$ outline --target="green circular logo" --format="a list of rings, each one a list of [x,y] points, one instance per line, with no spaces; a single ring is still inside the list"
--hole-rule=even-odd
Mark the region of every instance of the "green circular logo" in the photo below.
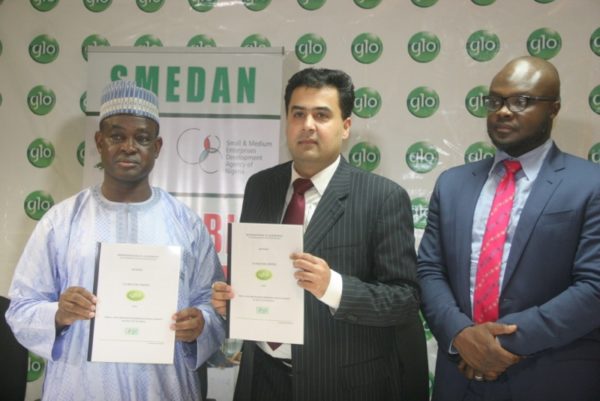
[[[46,86],[38,85],[30,90],[29,94],[27,96],[27,103],[30,109],[34,114],[39,115],[45,115],[52,111],[56,102],[56,97],[52,89]]]
[[[88,48],[91,46],[101,46],[106,47],[111,46],[109,42],[106,38],[102,36],[97,34],[93,34],[84,39],[81,46],[81,50],[83,58],[87,61],[88,59]]]
[[[589,104],[591,108],[595,113],[600,114],[600,85],[594,88],[591,92],[589,96]]]
[[[255,274],[258,279],[262,281],[266,281],[272,278],[273,275],[271,271],[267,269],[259,269]]]
[[[97,13],[105,11],[111,4],[113,0],[83,0],[84,6],[90,11]]]
[[[81,95],[79,103],[81,111],[85,114],[87,114],[87,92],[85,92]]]
[[[421,174],[426,173],[432,170],[437,166],[439,159],[439,155],[437,149],[432,144],[422,141],[414,144],[409,147],[406,154],[405,159],[408,166],[413,171]]]
[[[562,45],[562,40],[560,34],[553,30],[546,28],[540,28],[531,33],[527,40],[527,48],[530,55],[539,57],[548,60],[552,58],[558,54]]]
[[[375,62],[380,56],[383,50],[383,45],[381,39],[377,36],[370,33],[361,33],[352,41],[351,51],[354,58],[357,61],[364,64],[369,64]]]
[[[253,11],[261,11],[265,9],[270,4],[271,0],[242,0],[242,1],[247,9]]]
[[[422,197],[418,197],[411,200],[411,205],[413,217],[414,229],[425,229],[427,221],[429,202],[428,204],[428,200]]]
[[[29,46],[29,54],[33,60],[39,63],[45,64],[49,63],[53,61],[58,57],[59,51],[59,45],[57,41],[53,38],[47,35],[43,34],[33,39]]]
[[[37,10],[42,12],[46,12],[51,10],[56,7],[57,3],[58,4],[59,0],[30,0],[31,5]]]
[[[42,191],[34,191],[27,196],[24,202],[24,209],[27,216],[34,220],[40,220],[45,213],[54,205],[54,201],[52,197],[49,193]]]
[[[411,58],[417,62],[426,63],[435,59],[439,53],[441,47],[440,42],[437,36],[430,32],[423,31],[415,34],[411,37],[408,43],[408,51]]]
[[[427,341],[431,340],[433,337],[433,336],[429,327],[424,317],[420,311],[419,314],[424,329],[426,340]],[[431,373],[430,374],[430,379],[434,378],[433,377]]]
[[[600,56],[600,28],[597,28],[592,34],[590,38],[590,47],[593,52],[597,55]],[[0,53],[1,51],[1,45],[0,47]]]
[[[255,48],[264,48],[271,47],[271,44],[269,40],[265,36],[258,34],[252,34],[244,39],[241,45],[241,47]]]
[[[150,34],[145,34],[147,35],[143,35],[136,40],[134,44],[135,47],[162,47],[163,45],[161,41],[158,37],[155,36]]]
[[[419,7],[425,8],[430,7],[436,4],[437,2],[437,0],[411,0],[413,4]]]
[[[354,3],[360,7],[364,9],[370,9],[374,8],[380,4],[382,0],[354,0]]]
[[[214,5],[216,4],[218,0],[188,0],[189,5],[196,11],[201,12],[207,12],[213,9]]]
[[[85,141],[82,141],[78,146],[76,152],[76,156],[78,161],[81,166],[84,166],[85,160]]]
[[[500,41],[497,35],[487,30],[479,30],[470,35],[467,41],[466,48],[470,57],[477,61],[483,62],[488,61],[494,58],[500,49]]]
[[[472,0],[473,3],[480,6],[485,6],[493,4],[496,1],[494,0]]]
[[[483,97],[488,95],[489,91],[489,87],[482,85],[475,87],[468,92],[465,99],[465,105],[469,113],[474,116],[479,118],[483,118],[487,117],[487,110],[485,106],[484,107]]]
[[[145,295],[143,291],[133,289],[135,290],[131,290],[126,293],[126,298],[134,302],[138,302],[144,299]]]
[[[138,7],[139,8],[143,11],[148,13],[152,13],[158,11],[163,5],[165,1],[166,0],[136,0],[136,3]]]
[[[28,361],[27,382],[32,382],[38,380],[43,375],[45,367],[45,363],[44,359],[31,352],[28,352]]]
[[[326,44],[323,38],[313,33],[308,33],[298,39],[295,45],[295,52],[298,59],[305,64],[315,64],[322,60],[326,54],[327,48]]]
[[[544,4],[550,3],[554,1],[555,0],[535,0],[536,2]]]
[[[0,41],[0,56],[2,54],[3,48],[2,41]]]
[[[360,142],[353,146],[349,153],[349,160],[352,165],[367,171],[372,171],[378,167],[380,163],[381,158],[379,149],[375,145],[368,142]]]
[[[409,111],[415,116],[421,118],[425,118],[429,117],[435,113],[439,106],[439,95],[431,88],[422,86],[416,88],[408,94],[407,103]]]
[[[1,93],[0,95],[0,107],[2,105],[2,101],[3,99]]]
[[[214,39],[211,37],[207,35],[204,34],[200,34],[193,37],[188,41],[187,46],[188,47],[216,47],[216,43]]]
[[[466,164],[482,160],[488,158],[494,158],[496,150],[494,146],[486,142],[477,142],[470,145],[466,150],[464,156],[464,160],[465,164]]]
[[[600,164],[600,142],[598,143],[597,143],[591,147],[588,153],[588,160],[598,164]]]
[[[374,89],[367,87],[356,89],[355,94],[355,98],[354,102],[353,113],[359,117],[364,118],[370,118],[374,116],[378,113],[380,109],[382,104],[382,100],[380,94]]]
[[[316,10],[320,8],[325,4],[326,0],[297,0],[299,5],[303,8],[310,11]]]
[[[37,138],[30,144],[27,150],[27,157],[30,163],[34,166],[40,168],[45,168],[49,166],[54,159],[55,155],[55,151],[54,147],[51,142],[45,139],[41,138]]]

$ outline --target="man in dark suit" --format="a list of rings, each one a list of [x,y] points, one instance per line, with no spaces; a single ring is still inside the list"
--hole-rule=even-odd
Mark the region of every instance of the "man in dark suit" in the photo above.
[[[418,271],[422,292],[424,313],[439,346],[435,378],[433,400],[593,401],[600,396],[600,168],[594,164],[560,151],[550,138],[552,124],[560,109],[560,83],[557,70],[551,63],[535,57],[522,57],[511,61],[493,79],[485,103],[488,110],[487,124],[489,136],[497,149],[496,157],[450,169],[440,176],[431,197],[428,224],[419,248]],[[506,220],[502,229],[498,219],[503,209]]]
[[[427,400],[427,372],[425,338],[418,316],[419,302],[410,201],[405,190],[391,180],[351,167],[340,154],[343,141],[349,137],[354,96],[353,84],[349,76],[341,71],[321,69],[305,69],[295,74],[286,86],[287,142],[293,160],[255,174],[247,182],[241,216],[241,222],[280,223],[292,195],[293,184],[297,178],[311,179],[312,187],[304,193],[304,252],[292,255],[295,271],[289,271],[305,291],[305,328],[303,345],[284,345],[273,350],[267,343],[245,342],[234,399],[260,401],[338,401]],[[224,316],[226,301],[234,296],[230,286],[217,282],[213,287],[213,306]]]

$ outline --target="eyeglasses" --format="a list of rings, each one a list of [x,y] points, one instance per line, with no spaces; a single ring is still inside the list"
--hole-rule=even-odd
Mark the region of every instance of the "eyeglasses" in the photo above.
[[[488,96],[483,96],[483,101],[485,106],[489,112],[495,112],[501,109],[505,104],[511,112],[522,112],[529,106],[532,101],[556,101],[560,98],[551,96],[540,96],[518,95],[505,97],[494,95],[490,95]]]

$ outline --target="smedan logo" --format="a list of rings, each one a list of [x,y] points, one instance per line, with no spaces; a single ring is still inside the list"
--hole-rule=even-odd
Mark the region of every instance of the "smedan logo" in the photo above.
[[[184,163],[192,165],[198,165],[206,174],[213,174],[217,172],[222,163],[223,158],[220,151],[221,141],[219,137],[212,135],[203,133],[200,129],[190,128],[181,133],[177,141],[177,153],[179,157]]]

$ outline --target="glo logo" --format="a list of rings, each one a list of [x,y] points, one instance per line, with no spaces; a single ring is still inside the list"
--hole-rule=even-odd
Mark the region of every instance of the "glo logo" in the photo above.
[[[3,48],[2,42],[0,40],[0,56],[2,54]]]
[[[299,5],[303,8],[310,11],[316,10],[320,8],[325,4],[326,0],[297,0]]]
[[[411,205],[413,217],[414,228],[419,229],[425,229],[427,221],[429,203],[426,199],[422,197],[418,197],[411,200]]]
[[[214,39],[211,37],[207,35],[204,34],[200,34],[193,37],[188,41],[187,46],[188,47],[216,47],[216,43]]]
[[[411,37],[408,43],[408,51],[411,58],[417,62],[426,63],[435,59],[439,53],[441,47],[439,39],[434,33],[423,31],[415,34]]]
[[[535,0],[536,2],[544,4],[550,3],[554,1],[555,0]]]
[[[413,171],[421,174],[429,172],[437,166],[439,159],[439,154],[436,148],[428,142],[422,141],[423,142],[418,142],[410,146],[407,151],[405,158],[408,166]]]
[[[369,64],[375,62],[380,56],[383,50],[383,45],[381,39],[377,36],[371,33],[362,33],[353,40],[351,49],[354,59],[363,64]]]
[[[433,337],[432,333],[427,323],[427,322],[421,312],[419,312],[419,315],[421,319],[421,323],[422,322],[425,334],[426,340],[427,341],[431,340]],[[432,379],[433,376],[432,376],[430,372],[430,378]]]
[[[467,41],[466,48],[469,55],[474,60],[482,62],[488,61],[494,58],[500,49],[500,41],[497,35],[487,30],[479,30],[470,35]]]
[[[557,32],[548,28],[540,28],[531,33],[527,41],[527,48],[530,55],[539,57],[548,60],[552,58],[558,54],[562,45],[562,40],[560,34]]]
[[[56,98],[53,90],[45,86],[40,85],[31,89],[27,97],[27,102],[30,109],[34,114],[39,115],[45,115],[51,112],[56,102]]]
[[[45,367],[45,363],[44,359],[29,351],[28,356],[28,365],[27,378],[27,382],[32,382],[38,380],[43,375]]]
[[[214,5],[216,4],[218,0],[188,0],[189,5],[196,11],[201,12],[207,12],[213,9]]]
[[[430,7],[436,4],[437,2],[437,0],[411,0],[413,4],[419,7],[425,8]]]
[[[370,9],[374,8],[380,4],[382,0],[354,0],[355,4],[364,9]]]
[[[487,110],[483,102],[483,97],[488,95],[489,91],[489,87],[482,85],[475,87],[468,92],[465,101],[465,105],[469,113],[474,116],[479,118],[483,118],[487,116]]]
[[[590,38],[590,47],[593,52],[597,55],[600,56],[600,28],[597,28],[592,34]],[[1,45],[0,47],[0,53],[1,51]]]
[[[495,157],[495,147],[488,143],[484,142],[477,142],[470,145],[466,150],[464,156],[464,160],[465,164],[479,161],[484,159],[491,158]]]
[[[40,220],[45,213],[54,205],[54,201],[52,197],[49,193],[42,191],[34,191],[27,196],[24,202],[24,209],[27,216],[34,220]]]
[[[368,87],[364,87],[356,90],[353,110],[354,114],[362,118],[370,118],[374,116],[378,113],[380,109],[382,104],[382,100],[380,94],[374,89]]]
[[[31,0],[31,5],[37,10],[42,12],[46,12],[51,10],[57,5],[59,0]]]
[[[139,8],[143,11],[148,13],[152,13],[158,11],[163,5],[165,1],[166,0],[136,0],[136,3],[138,7]]]
[[[1,93],[0,95],[0,107],[2,104],[3,99]]]
[[[85,114],[87,114],[87,92],[85,92],[81,95],[79,103],[81,111]]]
[[[77,148],[76,155],[78,161],[81,166],[84,166],[85,160],[85,141],[82,141]]]
[[[295,52],[298,59],[305,64],[314,64],[320,62],[325,56],[327,49],[326,43],[323,38],[313,33],[308,33],[298,39],[295,45]]]
[[[105,11],[111,5],[112,1],[113,0],[84,0],[83,2],[86,8],[91,11],[97,13]]]
[[[52,143],[42,138],[37,138],[30,144],[27,150],[27,157],[30,163],[34,166],[40,168],[45,168],[49,166],[54,159],[55,155],[55,151],[54,147]]]
[[[271,47],[271,43],[270,43],[269,39],[262,35],[258,34],[252,34],[244,39],[241,45],[241,47],[253,48],[266,48]]]
[[[59,45],[57,41],[53,38],[47,35],[43,34],[34,38],[29,45],[29,53],[32,59],[37,62],[42,64],[46,64],[51,62],[55,60],[58,56],[59,52]]]
[[[492,4],[496,1],[494,0],[472,0],[473,3],[480,6],[487,6]]]
[[[261,11],[265,9],[270,4],[271,0],[242,0],[246,8],[252,11]]]
[[[600,164],[600,142],[591,147],[588,153],[588,160],[598,164]]]
[[[134,44],[135,47],[162,47],[163,45],[161,41],[158,37],[155,36],[150,34],[145,34],[147,35],[143,35],[136,40]]]
[[[349,160],[352,165],[367,171],[373,171],[379,166],[381,158],[379,149],[374,145],[368,142],[360,142],[352,147],[349,153]]]
[[[600,114],[600,85],[594,88],[591,92],[589,96],[589,104],[591,108],[595,113]]]
[[[415,116],[421,118],[425,118],[429,117],[435,113],[439,106],[439,97],[435,90],[428,87],[421,86],[416,88],[408,94],[407,103],[409,111]]]
[[[93,34],[84,39],[81,46],[81,50],[83,58],[87,61],[88,59],[88,48],[91,46],[101,46],[106,47],[110,46],[109,41],[104,37],[97,34]]]

